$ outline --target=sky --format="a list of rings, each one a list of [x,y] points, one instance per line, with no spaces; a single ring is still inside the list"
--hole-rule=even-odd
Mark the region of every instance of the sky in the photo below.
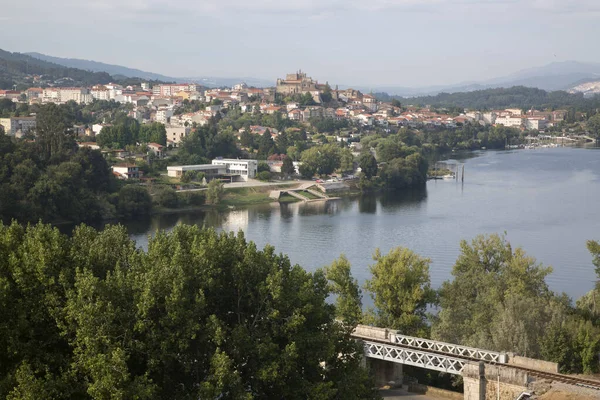
[[[177,77],[206,76],[275,79],[300,69],[320,82],[344,85],[387,85],[416,87],[477,81],[503,76],[522,69],[560,61],[600,62],[598,43],[600,36],[600,0],[231,0],[0,0],[0,48],[10,51],[26,52],[33,51],[59,57],[79,58],[126,66]]]

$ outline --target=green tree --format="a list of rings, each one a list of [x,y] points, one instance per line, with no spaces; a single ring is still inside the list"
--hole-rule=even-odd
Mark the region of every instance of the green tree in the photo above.
[[[287,156],[286,155],[283,159],[283,163],[281,168],[281,172],[286,176],[288,176],[295,175],[296,171],[291,157]]]
[[[422,257],[406,248],[399,247],[391,250],[385,257],[377,248],[373,258],[377,263],[369,268],[373,277],[365,282],[365,289],[369,291],[374,302],[375,310],[370,310],[368,318],[378,326],[401,330],[402,334],[424,337],[428,337],[429,328],[426,319],[427,306],[435,302],[435,291],[431,290],[429,271],[430,260]]]
[[[432,330],[433,338],[459,344],[502,351],[511,351],[516,348],[523,354],[533,357],[538,356],[540,351],[538,343],[544,331],[544,326],[550,323],[548,309],[561,302],[554,298],[545,281],[545,277],[551,272],[551,268],[538,264],[534,258],[530,257],[520,248],[514,250],[504,237],[495,234],[488,236],[478,236],[470,242],[461,241],[461,252],[452,270],[453,280],[449,282],[444,282],[439,292],[439,302],[441,309],[433,324]]]
[[[600,139],[600,114],[597,114],[588,119],[586,125],[592,136],[594,136],[597,140]]]
[[[370,152],[366,151],[361,154],[359,160],[359,165],[363,174],[368,178],[366,179],[371,179],[372,177],[377,175],[378,169],[378,165],[376,160],[374,156]]]
[[[263,161],[260,161],[257,166],[257,172],[270,172],[270,168],[267,162]]]
[[[335,320],[335,307],[327,303],[329,285],[322,270],[310,274],[270,247],[260,250],[240,233],[236,235],[180,225],[169,233],[159,232],[149,241],[147,250],[140,250],[123,227],[108,226],[102,233],[81,225],[69,237],[46,225],[24,227],[15,223],[9,227],[0,224],[0,255],[5,262],[0,269],[0,310],[0,397],[12,399],[48,398],[115,399],[264,398],[307,399],[374,399],[378,397],[365,370],[360,367],[361,346],[351,339],[348,328]]]
[[[257,174],[257,178],[262,181],[269,181],[271,178],[271,173],[267,171],[262,171]]]
[[[119,190],[117,200],[117,212],[122,218],[129,219],[147,215],[151,212],[152,204],[152,200],[146,188],[138,185],[131,184],[124,186]]]
[[[167,138],[165,126],[161,123],[157,122],[153,122],[155,123],[141,125],[139,131],[139,135],[137,139],[140,143],[157,143],[166,146],[166,142]]]
[[[218,180],[215,179],[209,182],[207,191],[206,196],[206,204],[218,204],[222,200],[224,193],[224,185]]]
[[[337,296],[335,301],[337,317],[342,319],[348,326],[354,328],[362,319],[362,294],[359,286],[357,280],[352,277],[350,261],[342,254],[338,259],[324,269],[326,277],[330,285],[330,291]]]
[[[51,160],[64,159],[65,155],[73,150],[75,145],[74,139],[72,133],[67,128],[67,118],[65,114],[64,109],[53,103],[49,103],[40,107],[36,117],[36,125],[37,141],[41,149],[41,154],[44,160],[51,161]]]
[[[342,172],[350,172],[354,171],[354,157],[351,152],[349,148],[345,148],[340,150],[340,167],[339,167]]]
[[[177,195],[174,189],[167,185],[159,185],[153,189],[153,202],[160,206],[160,207],[175,208],[177,207],[178,203]]]
[[[302,160],[304,171],[308,173],[313,170],[320,175],[327,175],[333,173],[336,169],[340,167],[341,157],[341,149],[337,146],[333,144],[313,147],[302,152]],[[302,176],[307,176],[302,171],[301,172]]]

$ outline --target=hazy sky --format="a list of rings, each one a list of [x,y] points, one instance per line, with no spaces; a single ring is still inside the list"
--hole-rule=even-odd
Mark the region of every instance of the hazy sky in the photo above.
[[[248,76],[271,79],[302,69],[319,81],[333,84],[421,86],[479,80],[505,75],[520,69],[565,60],[600,62],[600,0],[245,0],[0,0],[0,48],[20,52],[35,51],[54,56],[80,58],[127,66],[173,76]]]

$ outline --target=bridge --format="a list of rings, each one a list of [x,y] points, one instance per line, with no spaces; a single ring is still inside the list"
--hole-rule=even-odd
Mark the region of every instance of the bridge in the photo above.
[[[365,363],[369,363],[377,381],[382,384],[393,381],[397,384],[402,382],[403,364],[450,374],[463,376],[464,385],[464,400],[480,400],[517,399],[521,393],[530,391],[532,384],[538,379],[555,381],[588,388],[600,392],[600,382],[591,380],[576,378],[558,373],[558,364],[520,356],[510,353],[498,352],[404,335],[392,330],[362,325],[358,325],[351,336],[362,342],[364,347]]]

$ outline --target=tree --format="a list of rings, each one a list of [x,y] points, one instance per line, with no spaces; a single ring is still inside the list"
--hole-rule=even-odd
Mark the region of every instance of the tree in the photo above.
[[[270,167],[267,162],[261,161],[260,161],[257,166],[257,172],[270,172]]]
[[[0,304],[2,311],[0,322],[0,397],[12,399],[32,398],[97,399],[130,398],[145,399],[168,398],[178,400],[193,398],[370,399],[378,398],[372,381],[360,366],[362,347],[349,336],[349,329],[335,320],[335,307],[327,303],[328,283],[322,271],[309,273],[269,246],[260,251],[240,233],[235,235],[181,225],[169,233],[159,232],[149,241],[147,250],[138,249],[123,227],[109,225],[102,233],[81,225],[69,237],[46,225],[24,227],[15,223],[9,227],[0,224],[0,257],[8,261],[0,270]]]
[[[137,141],[141,143],[157,143],[165,146],[167,138],[165,126],[161,123],[155,122],[150,124],[144,124],[140,126],[139,135]]]
[[[336,169],[340,167],[341,149],[337,146],[333,144],[327,144],[329,145],[318,146],[305,150],[302,154],[302,160],[304,171],[308,173],[313,170],[320,175],[327,175],[333,173]]]
[[[283,159],[283,163],[281,168],[281,172],[286,176],[288,176],[295,175],[296,171],[291,157],[287,156],[286,155]]]
[[[433,324],[432,333],[435,339],[477,347],[501,351],[510,351],[514,348],[531,357],[540,356],[538,344],[553,313],[548,311],[561,304],[561,300],[555,298],[548,288],[544,278],[551,272],[551,268],[538,264],[534,258],[530,257],[520,248],[514,250],[504,237],[495,234],[488,236],[478,236],[469,243],[463,240],[460,245],[461,252],[452,270],[453,280],[442,284],[439,294],[439,302],[441,309]]]
[[[119,191],[117,201],[117,213],[123,218],[128,219],[147,215],[150,213],[152,206],[152,200],[146,188],[141,186],[130,184],[122,187]]]
[[[600,114],[597,114],[592,117],[588,119],[586,125],[591,134],[598,140],[600,139]]]
[[[357,280],[352,277],[351,270],[351,266],[347,258],[343,254],[330,265],[324,269],[326,277],[329,282],[331,293],[336,294],[336,313],[337,317],[342,319],[347,325],[353,329],[362,319],[362,295]]]
[[[161,207],[173,208],[177,208],[178,202],[177,195],[174,189],[167,185],[160,185],[154,188],[153,199],[154,202]]]
[[[368,178],[366,179],[371,179],[372,177],[377,175],[378,167],[377,162],[375,158],[370,152],[366,151],[361,154],[359,160],[359,165],[363,174]]]
[[[268,171],[262,171],[257,174],[257,178],[262,181],[269,181],[271,178],[271,173]]]
[[[224,192],[224,185],[218,180],[214,179],[209,182],[206,197],[206,204],[218,204],[221,200],[223,196]]]
[[[63,159],[67,153],[73,150],[75,146],[74,139],[72,135],[67,129],[66,115],[64,109],[53,103],[50,103],[45,105],[41,106],[36,117],[36,124],[37,140],[41,148],[41,153],[44,160],[52,160]]]
[[[401,330],[403,334],[422,337],[428,337],[428,326],[426,320],[426,314],[427,307],[435,302],[435,294],[430,285],[429,268],[430,260],[422,257],[406,248],[399,247],[391,250],[385,257],[377,248],[373,258],[377,263],[369,268],[373,277],[365,282],[365,289],[369,291],[374,301],[375,311],[371,310],[368,318],[378,326]]]
[[[354,171],[354,157],[351,152],[349,148],[345,148],[340,150],[340,170],[343,172],[350,172]]]

